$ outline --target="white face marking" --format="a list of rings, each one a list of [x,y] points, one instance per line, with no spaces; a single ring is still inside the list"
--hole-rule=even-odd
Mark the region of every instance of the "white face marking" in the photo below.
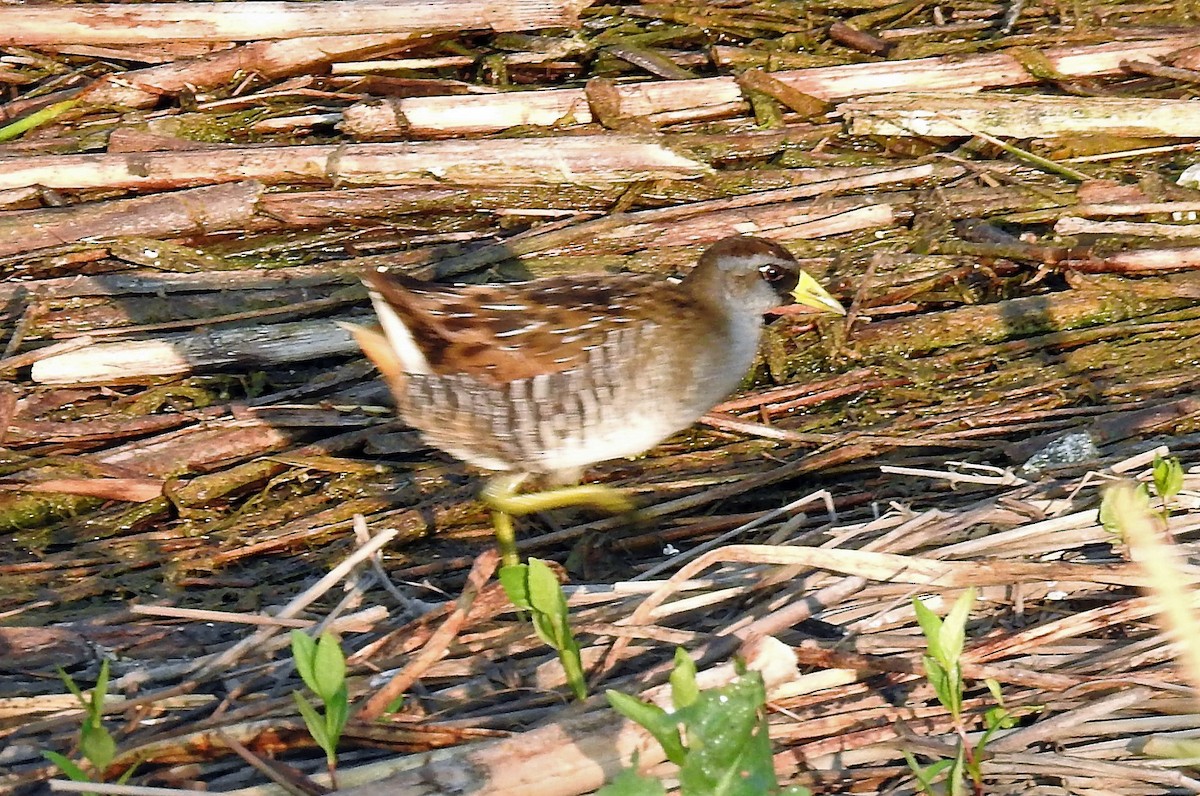
[[[723,271],[744,271],[757,270],[763,266],[771,264],[780,264],[779,258],[773,255],[761,253],[757,253],[747,256],[739,256],[735,257],[723,256],[716,258],[716,265]]]
[[[497,311],[524,311],[528,309],[527,305],[519,304],[480,304],[481,309]]]
[[[496,334],[495,338],[503,338],[512,337],[532,332],[545,325],[545,323],[538,321],[517,329]]]

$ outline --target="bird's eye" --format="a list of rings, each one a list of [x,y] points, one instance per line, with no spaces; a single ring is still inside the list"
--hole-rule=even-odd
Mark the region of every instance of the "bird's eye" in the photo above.
[[[788,274],[786,270],[774,264],[767,264],[760,267],[759,271],[765,281],[769,283],[774,283],[786,278]]]

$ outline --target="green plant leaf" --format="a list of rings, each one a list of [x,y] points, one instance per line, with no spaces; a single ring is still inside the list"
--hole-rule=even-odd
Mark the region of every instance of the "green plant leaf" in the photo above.
[[[918,598],[913,598],[913,605],[918,623],[926,640],[929,651],[936,654],[935,650],[940,649],[940,639],[942,628],[942,619]]]
[[[951,681],[949,674],[932,655],[922,655],[922,662],[926,677],[941,703],[946,707],[950,700],[949,693]]]
[[[1098,519],[1105,531],[1111,534],[1121,536],[1121,530],[1116,512],[1114,508],[1113,490],[1105,489],[1103,493],[1100,506],[1098,512]]]
[[[658,742],[671,762],[681,766],[685,762],[686,754],[675,718],[657,706],[617,691],[609,690],[604,693],[611,706],[622,715],[646,729]]]
[[[325,725],[331,748],[336,750],[349,717],[349,702],[345,684],[326,702],[325,719]],[[331,756],[330,763],[335,762]]]
[[[142,761],[137,761],[124,770],[124,772],[120,775],[116,781],[116,784],[123,785],[132,777],[139,767]]]
[[[687,756],[678,773],[683,793],[710,796],[758,796],[779,791],[774,771],[765,712],[765,688],[759,672],[748,672],[723,687],[703,690],[693,704],[674,713],[674,718],[685,724],[687,740]]]
[[[535,630],[543,641],[557,649],[562,649],[571,637],[568,619],[568,609],[561,585],[553,570],[544,562],[535,558],[529,558],[527,564],[528,579],[526,584]]]
[[[101,776],[116,755],[116,743],[107,730],[103,725],[97,725],[87,721],[82,725],[80,735],[80,752],[92,765]]]
[[[976,592],[973,587],[967,589],[956,601],[942,623],[939,639],[940,661],[945,665],[957,666],[962,653],[965,640],[965,628],[968,617],[975,600]]]
[[[992,697],[1000,707],[1005,706],[1000,683],[993,678],[985,678],[984,682]]]
[[[984,740],[990,739],[991,735],[997,730],[1004,729],[1009,729],[1016,725],[1017,718],[1005,708],[1001,707],[993,707],[984,712],[984,722],[987,729],[984,735]]]
[[[947,759],[937,761],[927,766],[920,765],[915,756],[906,750],[901,751],[906,760],[908,765],[918,782],[920,789],[924,792],[931,795],[936,793],[933,786],[938,777],[950,767],[953,761]]]
[[[1166,502],[1176,496],[1182,490],[1184,479],[1184,473],[1179,459],[1175,457],[1163,458],[1159,457],[1154,460],[1152,471],[1156,494]]]
[[[82,769],[79,765],[63,755],[57,752],[47,750],[42,752],[43,757],[44,757],[55,765],[70,779],[77,782],[91,782],[90,777]]]
[[[84,709],[88,709],[90,706],[88,701],[84,696],[81,690],[71,677],[61,667],[57,667],[56,670],[60,678],[64,683],[70,693],[74,695]]]
[[[540,639],[557,651],[568,683],[577,699],[586,699],[587,686],[579,647],[570,628],[567,602],[561,585],[553,570],[544,562],[531,557],[527,564],[502,567],[499,574],[501,584],[510,600],[520,609],[529,611],[535,632]]]
[[[77,699],[84,711],[84,716],[80,726],[79,741],[80,753],[101,777],[116,755],[116,743],[103,723],[104,704],[109,680],[109,661],[103,660],[96,681],[90,693],[86,695],[66,672],[59,667],[58,673],[70,693]],[[60,768],[72,780],[84,782],[92,781],[77,763],[56,752],[46,751],[43,755]]]
[[[102,660],[96,682],[91,691],[90,712],[92,717],[99,723],[103,716],[103,707],[107,694],[107,690],[109,678],[109,660]]]
[[[807,789],[796,786],[781,791],[776,780],[765,708],[766,692],[760,672],[746,670],[739,660],[735,669],[740,675],[722,687],[697,690],[694,664],[682,649],[677,649],[672,680],[672,700],[687,703],[668,713],[657,706],[614,691],[605,692],[613,708],[645,728],[658,740],[669,760],[679,767],[679,790],[685,796],[810,796]]]
[[[674,667],[669,678],[673,705],[676,710],[693,704],[699,696],[699,689],[696,682],[696,668],[695,664],[684,649],[680,647],[675,650]]]
[[[297,691],[293,691],[292,693],[300,713],[314,741],[329,755],[333,746],[327,733],[324,720],[304,695]]]
[[[337,640],[332,634],[323,633],[316,645],[313,660],[314,691],[326,704],[340,689],[344,690],[346,667],[344,655]]]
[[[1123,525],[1127,516],[1140,516],[1150,513],[1150,492],[1147,483],[1138,483],[1131,492],[1123,482],[1104,490],[1098,517],[1101,523],[1107,531],[1123,539]]]
[[[596,796],[665,796],[666,790],[658,780],[641,775],[633,767],[624,770],[608,784],[597,791]]]
[[[313,693],[317,693],[317,683],[315,671],[315,661],[317,649],[317,642],[301,630],[292,630],[290,635],[293,660],[300,675],[305,684]]]
[[[519,609],[527,611],[531,609],[527,586],[528,578],[527,565],[523,564],[501,567],[498,572],[498,578],[504,591],[512,604]]]

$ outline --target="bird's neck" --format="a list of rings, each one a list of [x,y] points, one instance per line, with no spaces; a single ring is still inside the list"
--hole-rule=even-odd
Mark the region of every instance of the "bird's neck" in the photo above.
[[[725,281],[715,267],[706,267],[706,264],[702,264],[689,273],[680,284],[680,288],[687,293],[694,305],[707,315],[724,325],[729,323],[733,314],[731,310],[732,304]]]

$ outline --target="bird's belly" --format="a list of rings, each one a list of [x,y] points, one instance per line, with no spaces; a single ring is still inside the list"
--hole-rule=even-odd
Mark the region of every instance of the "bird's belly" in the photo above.
[[[478,467],[499,471],[509,470],[556,475],[576,472],[594,463],[643,453],[694,422],[736,386],[753,356],[753,348],[735,358],[747,361],[732,363],[727,347],[718,361],[709,354],[720,349],[700,345],[701,353],[683,362],[647,338],[613,336],[582,368],[495,385],[463,375],[409,374],[406,394],[399,402],[400,413],[433,446]]]
[[[497,471],[512,470],[548,474],[570,473],[605,460],[638,455],[691,424],[718,399],[698,401],[693,389],[682,389],[671,393],[632,383],[609,385],[583,384],[583,375],[566,373],[498,386],[487,386],[464,379],[419,375],[410,376],[408,396],[400,407],[400,415],[421,433],[427,443],[477,467]]]
[[[615,417],[587,426],[571,422],[568,418],[556,429],[559,433],[543,436],[545,445],[533,453],[530,469],[546,473],[556,473],[576,471],[596,463],[613,459],[636,456],[654,447],[675,433],[691,425],[698,416],[693,412],[671,406],[672,401],[660,399],[655,410],[630,408]]]

